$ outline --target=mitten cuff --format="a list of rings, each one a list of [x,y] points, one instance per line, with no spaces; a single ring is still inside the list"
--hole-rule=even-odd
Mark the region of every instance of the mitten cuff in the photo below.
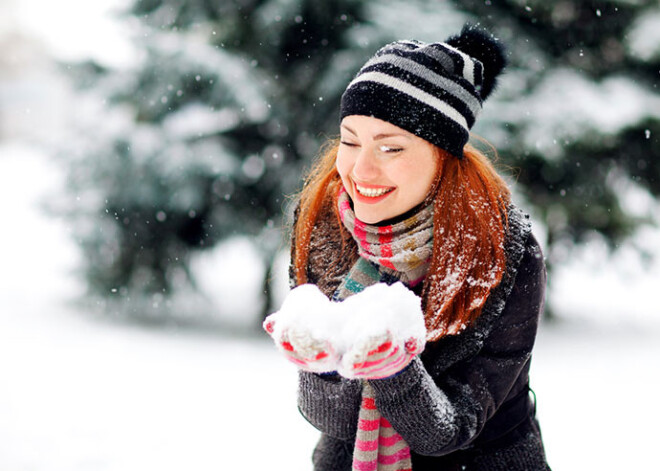
[[[382,401],[393,402],[399,401],[401,397],[407,397],[408,391],[416,388],[422,377],[424,368],[420,358],[416,356],[407,367],[395,374],[386,378],[369,380],[377,395]]]

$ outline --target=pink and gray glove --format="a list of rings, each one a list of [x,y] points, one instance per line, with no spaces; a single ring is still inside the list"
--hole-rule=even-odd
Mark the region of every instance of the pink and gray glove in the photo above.
[[[426,328],[420,298],[399,282],[389,286],[383,283],[375,284],[348,298],[342,304],[342,309],[352,313],[344,327],[343,338],[345,342],[338,372],[343,376],[349,378],[380,379],[395,375],[409,365],[413,358],[424,350],[426,338]]]
[[[278,348],[287,359],[303,370],[318,373],[336,371],[339,359],[331,340],[332,330],[329,325],[331,306],[330,301],[313,285],[301,285],[291,291],[278,311],[268,316],[263,323],[264,330],[271,336]]]
[[[361,339],[342,356],[338,372],[343,376],[349,378],[380,379],[395,375],[408,366],[415,356],[423,351],[424,342],[412,336],[404,341],[393,336],[391,332],[387,331],[382,335],[375,337],[368,337]]]

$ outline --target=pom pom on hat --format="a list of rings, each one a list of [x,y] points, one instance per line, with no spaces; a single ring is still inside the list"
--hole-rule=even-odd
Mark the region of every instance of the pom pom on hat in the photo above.
[[[446,43],[467,54],[473,58],[479,60],[483,66],[483,75],[480,93],[482,100],[486,99],[496,87],[498,75],[500,75],[507,63],[504,46],[502,42],[497,39],[490,33],[473,25],[466,24],[463,28],[460,34],[447,40]]]
[[[395,42],[382,47],[358,72],[342,96],[340,113],[342,118],[352,115],[372,116],[395,125],[447,151],[458,158],[463,158],[463,149],[469,138],[469,132],[482,108],[483,102],[491,94],[506,63],[503,45],[490,34],[467,24],[460,34],[451,38],[446,42],[428,43],[412,40]]]

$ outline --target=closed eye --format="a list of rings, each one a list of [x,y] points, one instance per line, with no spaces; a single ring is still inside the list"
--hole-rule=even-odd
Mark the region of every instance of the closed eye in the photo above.
[[[343,145],[350,147],[358,147],[358,145],[357,144],[345,141],[340,141],[340,144]]]

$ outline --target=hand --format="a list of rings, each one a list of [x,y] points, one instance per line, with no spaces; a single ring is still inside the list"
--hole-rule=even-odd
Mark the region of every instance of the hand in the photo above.
[[[319,373],[336,371],[348,378],[378,379],[394,375],[403,369],[424,349],[426,332],[420,299],[400,282],[390,286],[380,283],[371,286],[339,303],[332,303],[313,285],[301,285],[290,292],[279,311],[267,317],[262,325],[287,359],[303,370]]]
[[[381,379],[393,376],[408,366],[415,356],[423,350],[424,342],[411,337],[404,342],[396,341],[388,330],[382,336],[373,336],[362,339],[343,355],[338,371],[341,375],[347,378]]]
[[[303,370],[318,373],[328,372],[337,370],[338,358],[329,340],[321,338],[315,338],[312,333],[303,327],[297,326],[287,326],[282,328],[278,328],[278,322],[274,313],[265,319],[263,326],[266,331],[273,339],[279,349],[287,359]]]
[[[341,349],[343,353],[338,371],[343,376],[350,378],[381,379],[394,375],[409,365],[415,356],[421,353],[425,347],[426,331],[420,299],[400,282],[390,286],[380,283],[366,288],[361,292],[350,297],[341,303],[342,309],[349,312],[346,316],[348,320],[344,325],[341,337],[345,343]]]
[[[291,291],[283,303],[279,311],[267,317],[262,326],[273,339],[279,349],[287,359],[303,370],[318,373],[336,371],[338,363],[338,356],[331,342],[331,337],[336,328],[330,324],[333,320],[332,303],[313,285],[301,285]]]

